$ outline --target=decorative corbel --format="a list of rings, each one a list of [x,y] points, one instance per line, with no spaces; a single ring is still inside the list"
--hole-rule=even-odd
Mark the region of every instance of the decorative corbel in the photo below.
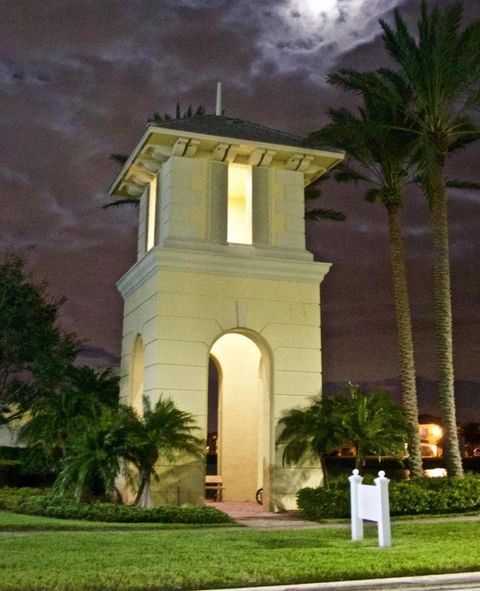
[[[233,144],[219,143],[212,152],[212,159],[222,162],[233,162],[237,153],[239,148],[239,144]]]
[[[121,193],[126,192],[129,196],[137,198],[141,196],[144,190],[144,186],[138,184],[133,181],[127,181],[122,183],[119,188]]]
[[[296,171],[300,165],[301,162],[303,157],[302,154],[294,154],[287,160],[285,164],[285,168],[288,170],[292,170]]]
[[[253,166],[270,166],[275,155],[277,151],[271,150],[264,150],[258,148],[253,151],[250,155],[249,160],[249,164]]]
[[[259,166],[265,154],[265,150],[259,149],[257,148],[251,153],[249,157],[248,162],[251,166]]]
[[[302,160],[297,170],[301,172],[304,172],[309,168],[310,164],[314,158],[313,156],[309,155],[304,155]]]
[[[285,167],[288,170],[303,172],[307,169],[313,159],[313,156],[301,154],[296,153],[292,155],[286,162]]]
[[[138,166],[143,168],[149,172],[156,173],[159,171],[163,163],[157,160],[148,159],[142,160],[144,159],[138,159],[137,162]]]
[[[170,157],[172,152],[171,148],[166,146],[155,145],[149,147],[150,154],[152,155],[149,157],[162,163],[166,161]]]
[[[177,156],[184,156],[185,153],[188,146],[189,141],[188,138],[184,138],[180,137],[175,142],[172,149],[172,155]]]
[[[198,149],[200,142],[197,140],[186,138],[179,137],[176,141],[172,149],[172,155],[183,157],[194,157]]]
[[[200,140],[190,139],[184,155],[186,157],[192,158],[195,156],[200,144]]]
[[[214,160],[223,161],[225,160],[225,157],[229,146],[228,144],[220,143],[214,148],[212,152],[212,156]]]
[[[139,185],[144,185],[149,183],[154,178],[155,174],[145,169],[134,169],[129,176],[128,183],[130,179],[134,182]]]
[[[260,164],[258,165],[263,166],[270,166],[274,157],[276,153],[276,151],[272,150],[266,150]]]

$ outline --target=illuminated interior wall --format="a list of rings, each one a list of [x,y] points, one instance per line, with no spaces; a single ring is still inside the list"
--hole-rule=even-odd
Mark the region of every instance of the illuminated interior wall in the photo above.
[[[146,234],[146,251],[150,250],[154,246],[155,242],[155,230],[157,191],[157,177],[154,177],[149,185],[148,197],[147,216],[146,225],[147,223]]]
[[[132,364],[131,376],[132,374],[131,388],[129,404],[140,416],[143,416],[143,405],[144,383],[144,348],[142,339],[139,335],[135,342]]]
[[[228,167],[228,211],[227,234],[227,241],[231,243],[248,244],[252,244],[252,167],[248,165],[230,163]]]
[[[265,432],[264,412],[266,393],[262,371],[263,367],[261,351],[252,340],[240,334],[231,333],[223,336],[212,347],[211,354],[216,360],[220,370],[219,391],[219,402],[218,473],[223,477],[224,493],[224,501],[255,501],[255,494],[258,488],[263,487],[263,469],[267,452],[268,438]]]

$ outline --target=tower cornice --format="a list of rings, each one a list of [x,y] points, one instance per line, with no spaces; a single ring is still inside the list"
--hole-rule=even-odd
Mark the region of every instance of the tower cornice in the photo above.
[[[117,288],[124,299],[140,285],[155,275],[161,269],[189,273],[238,277],[238,276],[269,280],[276,280],[320,284],[330,269],[332,264],[314,261],[312,255],[305,251],[294,251],[263,248],[241,245],[234,246],[210,245],[203,244],[200,250],[195,243],[176,241],[163,248],[153,248],[128,271],[117,283]]]
[[[185,158],[204,158],[218,161],[247,163],[257,166],[282,168],[302,172],[304,176],[304,185],[309,185],[342,160],[345,154],[341,151],[328,148],[318,149],[306,146],[292,145],[224,136],[149,125],[144,134],[110,188],[109,193],[118,198],[125,198],[140,195],[149,181],[167,159],[173,156]]]

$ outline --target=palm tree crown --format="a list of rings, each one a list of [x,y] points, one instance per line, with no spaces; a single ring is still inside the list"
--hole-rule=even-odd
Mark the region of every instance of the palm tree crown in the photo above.
[[[309,407],[304,409],[292,409],[278,422],[282,430],[277,440],[277,445],[284,445],[283,460],[285,464],[296,464],[303,459],[308,459],[314,456],[320,459],[324,473],[324,483],[328,484],[325,456],[347,444],[354,445],[356,452],[356,467],[362,466],[368,454],[381,455],[404,455],[408,434],[410,428],[402,408],[395,405],[388,394],[382,391],[365,392],[357,385],[349,383],[347,393],[314,399]]]
[[[338,400],[334,397],[319,399],[314,399],[310,407],[306,409],[292,409],[278,422],[282,430],[277,440],[277,445],[284,445],[282,460],[286,465],[297,464],[304,458],[311,456],[317,457],[321,463],[325,484],[328,485],[328,474],[325,456],[342,446],[344,434],[339,421],[334,418],[338,405]]]
[[[172,400],[161,397],[152,409],[149,399],[144,397],[144,417],[140,417],[131,409],[125,410],[129,434],[124,456],[126,460],[132,463],[138,471],[139,481],[135,502],[138,503],[143,497],[148,505],[149,490],[152,477],[158,479],[155,469],[155,465],[162,456],[169,462],[173,459],[176,453],[186,454],[201,457],[204,452],[204,441],[193,433],[198,429],[192,415],[177,408]]]

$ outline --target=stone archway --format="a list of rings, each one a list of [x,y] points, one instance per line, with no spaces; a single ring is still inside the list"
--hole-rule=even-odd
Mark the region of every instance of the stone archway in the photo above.
[[[223,480],[224,491],[223,498],[227,501],[246,501],[255,502],[255,495],[259,488],[264,488],[264,507],[268,509],[269,471],[272,441],[270,421],[270,356],[267,348],[258,336],[237,332],[228,332],[216,340],[210,351],[210,356],[214,359],[218,374],[218,408],[217,471]]]

